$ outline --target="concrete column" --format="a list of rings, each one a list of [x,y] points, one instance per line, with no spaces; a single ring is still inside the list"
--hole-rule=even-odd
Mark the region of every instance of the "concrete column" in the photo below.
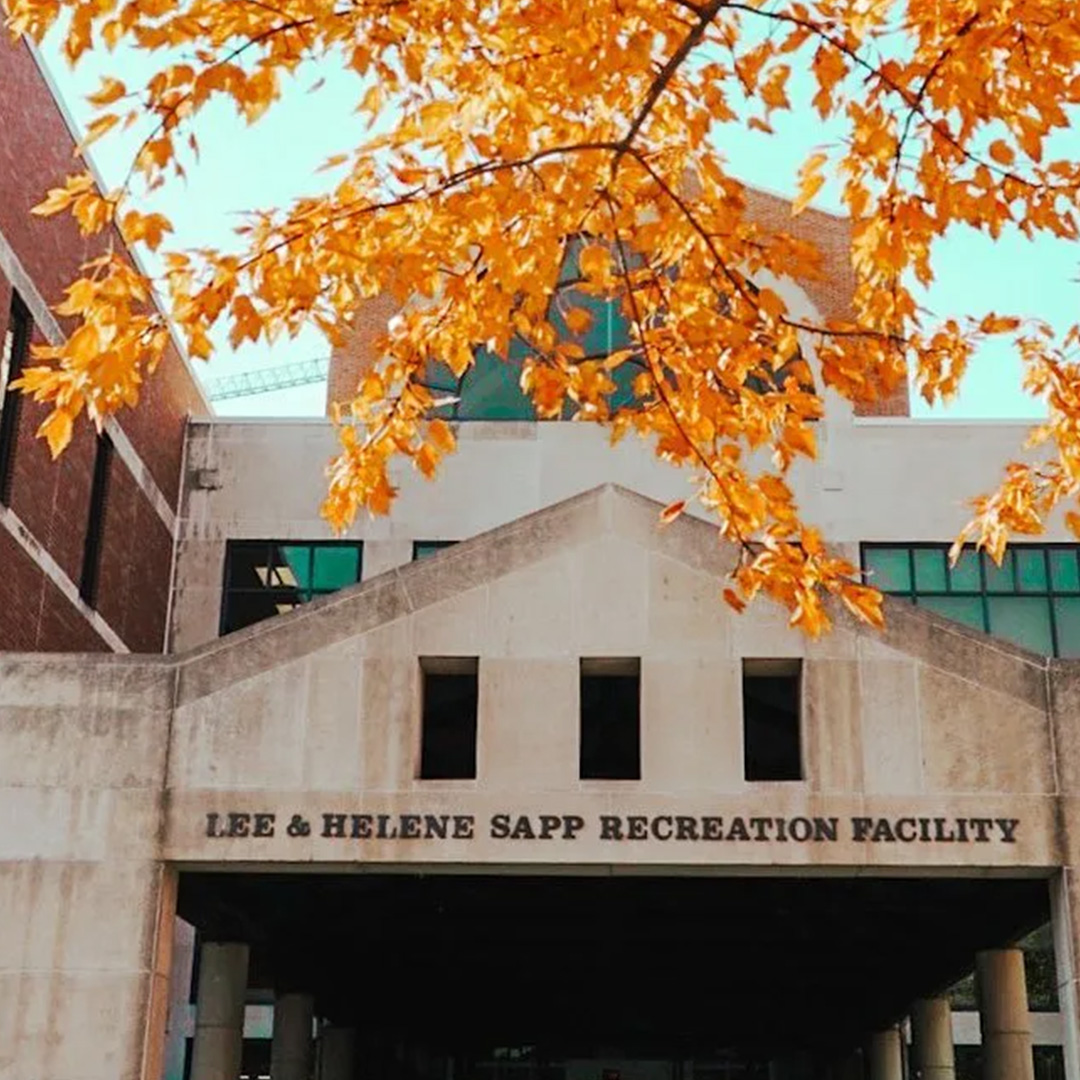
[[[355,1029],[326,1026],[320,1031],[319,1067],[318,1080],[353,1080],[354,1072],[355,1042]]]
[[[872,1034],[868,1043],[868,1080],[903,1080],[903,1066],[900,1033],[898,1028],[893,1027]]]
[[[201,945],[195,1027],[190,1080],[237,1080],[241,1066],[245,998],[249,955],[249,947],[243,944],[209,942]]]
[[[947,998],[940,997],[915,1001],[911,1014],[912,1039],[911,1068],[913,1080],[955,1080],[955,1064],[952,1029],[951,1004]]]
[[[271,1051],[271,1080],[311,1080],[312,1050],[312,1033],[314,1004],[311,994],[287,993],[275,997]]]
[[[979,1006],[984,1080],[1034,1080],[1032,1041],[1022,952],[1018,949],[1002,949],[978,952],[976,960],[976,975]]]
[[[176,916],[174,920],[173,958],[171,974],[163,1075],[169,1078],[183,1076],[189,1018],[189,1010],[196,943],[195,927]]]

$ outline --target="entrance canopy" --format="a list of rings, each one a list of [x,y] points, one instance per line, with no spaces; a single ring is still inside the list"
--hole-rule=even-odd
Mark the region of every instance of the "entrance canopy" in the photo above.
[[[972,970],[976,951],[1015,940],[1049,918],[1046,881],[1041,879],[659,876],[580,876],[564,873],[555,876],[430,874],[184,874],[178,909],[209,940],[246,940],[252,945],[249,988],[299,986],[314,995],[318,1014],[388,1041],[455,1055],[526,1044],[557,1057],[607,1053],[670,1059],[734,1050],[767,1056],[786,1050],[842,1051],[858,1044],[863,1035],[904,1017],[913,1000],[939,992]]]

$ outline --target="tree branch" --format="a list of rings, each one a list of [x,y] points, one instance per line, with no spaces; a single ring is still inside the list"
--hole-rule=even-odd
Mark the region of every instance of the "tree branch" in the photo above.
[[[643,103],[629,126],[613,159],[612,172],[616,171],[623,156],[630,148],[635,138],[670,81],[695,47],[700,43],[707,29],[722,8],[728,5],[729,0],[709,0],[701,6],[686,5],[696,13],[698,21],[680,45],[669,58],[650,86]]]
[[[1080,185],[1073,183],[1054,184],[1042,183],[1024,177],[991,161],[987,161],[966,148],[949,130],[941,120],[931,117],[912,91],[898,84],[880,69],[825,28],[807,19],[803,19],[786,12],[773,12],[734,0],[729,0],[728,7],[804,28],[842,53],[897,95],[917,114],[921,117],[936,134],[951,145],[967,160],[1026,188],[1074,193]]]

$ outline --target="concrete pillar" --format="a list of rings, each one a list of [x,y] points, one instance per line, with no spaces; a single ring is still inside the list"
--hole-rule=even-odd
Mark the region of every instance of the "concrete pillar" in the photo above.
[[[952,1029],[951,1005],[947,997],[938,997],[916,1001],[912,1007],[911,1018],[912,1037],[911,1068],[913,1080],[955,1080],[955,1062]]]
[[[320,1031],[319,1066],[318,1080],[353,1080],[355,1051],[355,1029],[349,1028],[326,1026]]]
[[[868,1069],[868,1080],[903,1080],[903,1066],[900,1033],[898,1028],[893,1027],[872,1034],[867,1047]]]
[[[196,944],[195,927],[176,916],[174,920],[173,960],[170,981],[169,1007],[167,1020],[163,1077],[183,1077],[189,1021],[189,1011]]]
[[[249,947],[244,944],[207,942],[201,946],[194,1036],[190,1080],[237,1080],[241,1066],[245,998],[249,955]]]
[[[271,1080],[311,1080],[312,1050],[312,1034],[314,1003],[311,995],[298,993],[286,993],[275,997],[271,1051]]]
[[[976,978],[979,1004],[984,1080],[1034,1080],[1032,1041],[1022,952],[1018,949],[1002,949],[978,952],[976,960]]]

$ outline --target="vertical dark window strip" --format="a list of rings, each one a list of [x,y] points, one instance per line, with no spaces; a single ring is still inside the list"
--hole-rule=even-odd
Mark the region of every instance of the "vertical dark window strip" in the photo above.
[[[0,409],[0,505],[8,505],[10,500],[15,448],[21,399],[21,393],[11,388],[11,384],[21,373],[29,350],[32,328],[32,323],[28,310],[17,295],[13,295],[9,316],[9,324],[4,343],[7,359],[0,389],[2,405]]]
[[[113,447],[111,440],[107,434],[102,433],[98,438],[95,458],[88,517],[79,590],[80,597],[93,608],[96,602],[101,560],[104,520]]]

